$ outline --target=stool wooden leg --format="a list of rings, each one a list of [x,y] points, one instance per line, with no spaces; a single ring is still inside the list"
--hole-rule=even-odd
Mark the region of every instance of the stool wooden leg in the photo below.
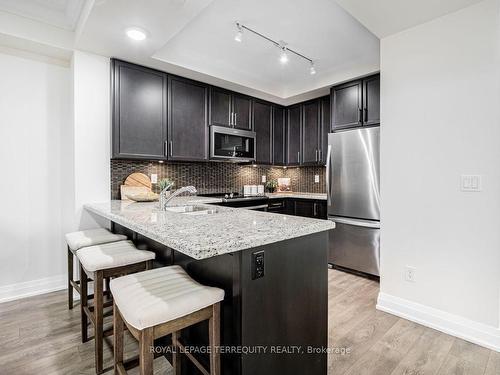
[[[119,311],[115,303],[113,303],[113,323],[114,345],[114,371],[115,375],[120,373],[118,367],[123,365],[123,356],[124,334],[124,323]]]
[[[209,320],[209,334],[210,356],[210,375],[220,375],[220,354],[219,350],[220,342],[220,302],[213,305],[212,315]]]
[[[68,307],[70,310],[73,309],[73,287],[71,281],[73,281],[74,277],[73,260],[73,254],[68,245],[67,252],[68,274]]]
[[[147,328],[141,331],[140,335],[139,344],[139,355],[140,375],[153,375],[153,367],[154,353],[152,349],[154,344],[153,327]]]
[[[180,353],[179,351],[180,349],[178,345],[179,335],[180,337],[180,331],[177,331],[172,333],[172,344],[173,348],[172,357],[173,375],[181,375],[181,366]]]
[[[88,318],[84,310],[84,309],[88,304],[88,279],[86,274],[81,265],[80,266],[80,292],[81,290],[80,296],[80,301],[81,323],[81,330],[82,342],[84,343],[88,341]]]
[[[95,365],[97,374],[101,374],[103,371],[103,271],[96,271],[94,274],[94,310],[95,324],[94,328],[95,352]]]

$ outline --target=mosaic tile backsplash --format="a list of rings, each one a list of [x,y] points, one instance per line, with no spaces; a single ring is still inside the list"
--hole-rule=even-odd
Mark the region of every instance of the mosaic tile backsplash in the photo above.
[[[294,192],[326,193],[325,168],[320,166],[316,167],[285,168],[279,167],[242,165],[220,162],[192,163],[160,163],[156,161],[145,161],[111,160],[111,187],[112,199],[120,199],[120,187],[128,175],[135,172],[141,172],[149,176],[156,173],[159,180],[166,178],[174,180],[177,187],[189,185],[195,186],[200,194],[227,192],[242,192],[244,185],[261,184],[261,176],[265,175],[268,180],[286,177],[291,178],[291,187]],[[314,175],[319,175],[319,183],[314,182]],[[153,184],[153,189],[158,192],[157,186]]]

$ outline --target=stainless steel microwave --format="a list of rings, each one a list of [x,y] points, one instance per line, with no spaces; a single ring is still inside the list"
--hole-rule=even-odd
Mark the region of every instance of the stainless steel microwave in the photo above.
[[[220,126],[210,126],[210,159],[225,160],[237,162],[249,162],[254,161],[256,156],[255,151],[255,145],[256,133],[252,131],[242,130]]]

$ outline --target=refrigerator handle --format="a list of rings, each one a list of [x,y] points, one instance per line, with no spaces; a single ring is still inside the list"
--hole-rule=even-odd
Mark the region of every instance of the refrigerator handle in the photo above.
[[[331,180],[330,182],[331,176],[331,172],[330,174],[331,166],[331,145],[328,145],[326,159],[326,181],[327,201],[327,205],[330,206],[331,204],[331,197],[330,190]]]
[[[380,229],[380,222],[376,221],[359,220],[355,219],[340,217],[328,217],[328,220],[332,221],[336,223],[350,225],[354,226],[361,227],[376,229]]]

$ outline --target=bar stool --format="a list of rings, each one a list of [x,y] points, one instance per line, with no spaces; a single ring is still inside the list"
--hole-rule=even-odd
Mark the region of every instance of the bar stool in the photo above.
[[[110,286],[113,297],[114,309],[113,313],[115,374],[127,374],[123,360],[123,339],[124,324],[139,343],[139,363],[141,375],[153,375],[154,343],[155,339],[172,334],[172,343],[174,347],[172,361],[175,375],[180,375],[180,355],[178,348],[185,352],[185,346],[179,340],[181,330],[204,320],[209,320],[210,370],[206,370],[200,362],[190,353],[185,353],[189,360],[205,375],[220,375],[220,353],[216,349],[220,344],[220,302],[224,297],[224,290],[202,285],[190,278],[180,266],[169,266],[122,277],[111,280]]]
[[[67,244],[68,283],[68,307],[71,311],[73,307],[73,289],[77,291],[81,296],[80,285],[79,281],[74,280],[74,267],[73,265],[74,257],[79,249],[90,246],[108,243],[119,241],[128,239],[125,235],[115,234],[104,228],[93,229],[68,233],[65,236]]]
[[[94,329],[95,351],[95,363],[96,373],[99,374],[103,372],[103,313],[104,307],[111,306],[111,304],[105,306],[103,302],[103,280],[149,269],[152,267],[152,260],[156,257],[154,252],[143,250],[138,250],[134,245],[132,241],[121,241],[81,248],[77,252],[77,256],[80,262],[81,317],[82,342],[88,341],[88,332],[87,328],[89,319]],[[88,299],[88,278],[94,280],[94,291],[93,306],[89,306]]]

